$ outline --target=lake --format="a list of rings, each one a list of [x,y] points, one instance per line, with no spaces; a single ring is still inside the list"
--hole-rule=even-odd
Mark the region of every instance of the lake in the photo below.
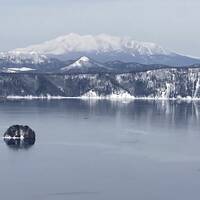
[[[18,200],[120,200],[179,200],[198,199],[200,192],[200,102],[156,101],[121,101],[93,100],[89,101],[74,99],[68,100],[52,100],[48,101],[42,100],[0,101],[0,129],[2,137],[8,127],[14,124],[26,124],[35,130],[37,136],[36,143],[28,148],[16,148],[6,145],[1,138],[0,143],[0,199],[9,200],[13,199]]]

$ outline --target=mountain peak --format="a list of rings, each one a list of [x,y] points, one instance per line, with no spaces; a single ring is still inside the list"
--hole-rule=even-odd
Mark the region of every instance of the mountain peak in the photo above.
[[[89,58],[85,56],[82,56],[82,57],[78,59],[78,60],[71,64],[61,69],[61,71],[70,72],[68,71],[73,72],[80,72],[78,73],[88,72],[95,71],[95,70],[99,72],[103,70],[103,71],[107,71],[110,70],[109,67],[108,67],[103,64]]]
[[[91,66],[92,63],[88,57],[84,56],[82,56],[82,57],[72,64],[71,63],[70,67],[85,67],[88,66],[86,67]]]
[[[89,62],[90,60],[88,57],[84,56],[83,56],[77,61],[82,62]]]

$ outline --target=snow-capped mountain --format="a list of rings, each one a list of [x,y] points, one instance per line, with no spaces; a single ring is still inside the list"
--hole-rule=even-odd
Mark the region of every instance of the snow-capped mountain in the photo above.
[[[101,72],[108,72],[112,70],[108,67],[85,56],[84,56],[79,59],[71,64],[65,67],[61,68],[61,71],[64,72],[78,73],[82,73]]]
[[[72,52],[91,52],[93,51],[97,53],[108,53],[113,51],[120,52],[130,52],[133,56],[138,55],[149,55],[147,56],[154,55],[169,55],[173,53],[169,51],[160,46],[153,43],[141,42],[135,41],[128,37],[119,38],[119,37],[102,34],[95,36],[90,35],[86,35],[82,36],[71,32],[71,34],[64,36],[59,37],[53,40],[48,41],[41,44],[37,45],[30,46],[26,48],[21,48],[14,50],[14,52],[29,53],[36,52],[40,54],[46,54],[59,55],[66,54]]]
[[[129,37],[119,37],[102,34],[94,36],[92,35],[81,35],[73,33],[67,35],[59,37],[55,39],[37,45],[33,45],[26,48],[21,48],[13,50],[12,53],[32,54],[34,53],[54,57],[65,60],[76,59],[80,57],[85,56],[89,57],[100,62],[104,62],[116,60],[120,60],[126,62],[136,62],[144,64],[155,64],[178,65],[188,65],[198,63],[200,62],[200,59],[198,59],[186,56],[180,55],[174,52],[164,48],[156,44],[152,43],[144,42],[140,42],[136,41]]]

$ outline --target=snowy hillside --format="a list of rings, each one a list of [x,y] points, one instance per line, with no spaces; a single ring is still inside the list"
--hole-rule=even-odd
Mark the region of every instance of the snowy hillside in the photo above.
[[[89,58],[85,56],[82,57],[73,63],[61,69],[62,72],[73,72],[80,73],[95,72],[99,72],[103,71],[108,72],[110,70],[111,72],[111,69],[110,69],[104,65]]]
[[[175,98],[200,99],[200,68],[192,69],[161,69],[141,72],[118,74],[101,74],[75,74],[71,75],[61,74],[26,74],[20,73],[0,74],[0,96],[3,97],[13,96],[30,97],[35,97],[48,98],[52,96],[56,97],[71,97],[94,98],[150,98],[155,99],[159,98],[162,99]]]

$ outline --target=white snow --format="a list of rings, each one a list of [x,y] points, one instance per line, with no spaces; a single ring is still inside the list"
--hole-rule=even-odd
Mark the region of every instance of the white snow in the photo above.
[[[168,83],[166,83],[166,90],[164,91],[162,91],[161,96],[161,98],[166,99],[164,98],[168,99],[170,95],[170,89],[171,85]]]
[[[93,99],[134,99],[134,96],[131,96],[127,91],[123,90],[115,91],[111,94],[110,95],[102,96],[98,95],[94,90],[91,90],[89,91],[83,95],[82,94],[81,98],[86,99],[90,98],[89,99],[95,98]]]
[[[169,55],[174,53],[156,44],[147,42],[142,42],[136,41],[129,37],[118,37],[105,34],[95,35],[96,36],[90,35],[81,35],[74,33],[72,33],[67,35],[59,37],[55,39],[37,45],[33,45],[26,48],[19,48],[12,51],[12,52],[16,53],[30,53],[35,54],[33,53],[59,55],[66,54],[72,52],[90,52],[94,51],[98,53],[101,52],[109,52],[113,51],[118,52],[127,52],[133,55],[149,55],[147,56],[154,55]]]
[[[99,98],[99,96],[95,91],[91,90],[89,91],[80,97],[85,98]]]
[[[200,79],[198,78],[196,85],[194,96],[194,98],[196,98],[199,90],[200,84]]]
[[[79,61],[80,62],[89,62],[90,60],[88,57],[84,56],[80,58]]]
[[[42,96],[34,96],[30,95],[26,96],[15,96],[13,95],[7,96],[7,99],[25,99],[29,100],[40,99],[109,99],[113,100],[130,99],[134,99],[134,97],[132,96],[127,92],[123,90],[116,91],[109,95],[105,96],[99,96],[95,91],[91,90],[89,91],[83,95],[79,97],[71,97],[57,96],[53,96],[49,95],[45,96],[41,95]]]
[[[72,97],[57,96],[46,95],[48,96],[42,96],[44,95],[38,96],[29,95],[25,96],[20,96],[10,95],[5,98],[10,99],[20,99],[18,100],[23,99],[31,100],[38,99],[65,99],[74,98]]]
[[[91,63],[89,58],[84,56],[82,57],[72,64],[68,66],[68,70],[69,68],[78,67],[91,66]]]
[[[6,72],[10,73],[23,72],[34,71],[35,69],[24,67],[20,68],[10,68],[6,69]]]
[[[93,99],[102,100],[106,99],[107,100],[118,100],[123,102],[123,100],[157,100],[166,101],[170,100],[177,101],[175,100],[186,101],[200,101],[200,98],[195,98],[190,96],[184,97],[178,96],[175,98],[156,97],[138,97],[132,96],[128,93],[120,94],[113,94],[106,96],[100,96],[95,93],[97,92],[91,91],[90,91],[79,97],[73,97],[57,96],[53,96],[49,95],[45,96],[34,96],[30,95],[26,96],[18,96],[12,95],[5,97],[8,99],[15,99],[19,100],[23,99],[30,100],[35,100],[39,99],[48,100],[58,99],[56,100],[67,99],[79,99],[88,100]]]

